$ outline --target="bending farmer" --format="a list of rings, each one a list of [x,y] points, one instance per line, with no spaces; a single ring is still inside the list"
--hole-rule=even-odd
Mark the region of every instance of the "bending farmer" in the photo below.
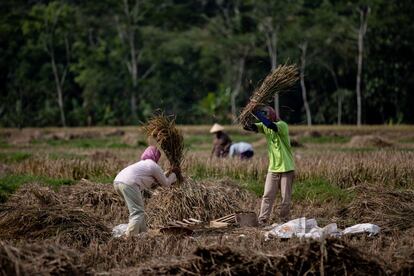
[[[259,111],[254,113],[261,122],[243,127],[247,130],[263,133],[266,137],[268,150],[269,164],[261,206],[259,218],[259,223],[264,224],[268,223],[276,196],[280,189],[282,199],[280,213],[280,220],[284,222],[288,221],[290,209],[292,189],[292,184],[294,177],[294,161],[291,149],[287,123],[281,120],[273,108],[266,106]]]
[[[141,192],[147,189],[151,189],[154,184],[158,183],[165,187],[170,187],[170,185],[176,181],[176,176],[173,172],[167,177],[157,163],[161,155],[160,151],[155,146],[149,146],[143,153],[140,161],[129,166],[120,171],[114,180],[114,186],[115,190],[125,201],[129,211],[129,224],[126,232],[126,236],[136,235],[147,230],[144,209],[144,204]]]
[[[235,143],[230,146],[229,155],[230,157],[234,157],[236,156],[241,157],[239,158],[243,160],[245,159],[249,159],[253,157],[254,153],[254,151],[252,145],[248,143],[244,142],[237,142],[239,143]]]

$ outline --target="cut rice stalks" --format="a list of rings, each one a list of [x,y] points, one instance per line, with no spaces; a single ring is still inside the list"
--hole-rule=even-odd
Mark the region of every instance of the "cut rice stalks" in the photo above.
[[[183,177],[181,173],[181,165],[183,160],[184,154],[184,145],[183,136],[181,132],[176,127],[175,122],[175,118],[172,116],[167,117],[162,114],[159,114],[150,119],[144,127],[144,129],[148,138],[150,137],[154,138],[158,145],[159,145],[166,156],[170,164],[169,171],[176,173],[178,182],[183,182]]]
[[[264,80],[259,88],[255,90],[251,97],[249,102],[242,111],[238,118],[239,123],[244,126],[249,125],[254,119],[253,112],[259,108],[263,107],[269,104],[273,99],[274,95],[287,91],[292,88],[299,78],[298,74],[297,65],[280,65],[267,76]]]

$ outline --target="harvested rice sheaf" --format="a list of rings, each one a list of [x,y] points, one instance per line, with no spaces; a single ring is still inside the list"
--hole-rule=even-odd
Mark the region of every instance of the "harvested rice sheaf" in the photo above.
[[[358,195],[354,201],[350,203],[348,207],[342,210],[340,214],[343,216],[359,220],[364,222],[378,224],[382,229],[382,231],[387,231],[398,230],[403,231],[414,227],[414,190],[399,190],[369,185],[364,185],[364,186],[357,188]]]
[[[181,172],[181,166],[184,156],[184,141],[182,133],[176,127],[175,122],[175,118],[171,116],[168,117],[161,114],[157,115],[150,119],[144,127],[147,137],[151,137],[154,138],[158,145],[159,145],[169,161],[170,165],[170,169],[175,172],[180,183],[183,179]]]
[[[255,90],[253,94],[250,99],[249,103],[244,108],[239,116],[238,120],[241,125],[247,125],[252,122],[253,118],[252,113],[259,108],[270,104],[273,99],[274,95],[290,90],[295,84],[299,78],[298,74],[297,65],[280,65],[267,76],[264,80],[259,88]]]
[[[340,215],[344,217],[349,217],[364,222],[378,224],[384,232],[395,230],[403,231],[414,227],[414,191],[410,190],[395,190],[366,185],[365,185],[356,189],[358,194],[355,200],[350,203],[348,207],[340,211]]]
[[[138,270],[144,275],[191,275],[195,274],[200,275],[322,275],[386,275],[386,273],[381,265],[374,259],[369,259],[357,249],[348,245],[343,241],[329,239],[321,243],[314,241],[300,244],[288,249],[281,255],[268,255],[233,249],[226,247],[215,246],[211,247],[200,247],[189,257],[180,261],[175,260],[171,263],[154,265],[150,267],[143,267]]]
[[[34,244],[19,244],[17,245],[6,242],[0,241],[0,276],[17,275],[85,275],[90,272],[88,268],[82,264],[81,258],[79,252],[59,245],[48,242],[42,242]]]
[[[92,212],[97,215],[105,221],[110,223],[112,225],[123,222],[128,221],[128,212],[123,198],[117,194],[111,184],[95,183],[87,180],[83,180],[74,185],[61,187],[59,191],[59,195],[67,199],[67,201],[76,206],[80,206],[84,209]]]
[[[62,203],[61,198],[58,193],[49,187],[43,186],[37,183],[32,183],[24,185],[20,188],[13,194],[9,198],[7,202],[8,205],[17,206],[21,205],[25,206],[34,205],[39,205],[44,206],[52,204],[57,204]]]
[[[74,244],[82,246],[86,246],[94,240],[100,241],[104,241],[110,238],[110,230],[98,216],[93,213],[63,202],[63,198],[49,188],[42,187],[39,185],[29,185],[21,189],[5,204],[0,205],[0,239],[34,239],[38,240],[49,239],[55,239],[67,244]]]
[[[212,219],[221,217],[242,210],[252,210],[255,206],[256,196],[241,188],[236,184],[228,181],[216,182],[210,181],[196,182],[189,179],[180,185],[176,185],[169,189],[163,189],[154,195],[149,199],[146,207],[148,219],[148,223],[152,226],[163,226],[171,221],[192,218],[198,219],[204,221],[208,221]]]
[[[11,239],[17,239],[21,238],[30,239],[40,239],[40,240],[52,238],[58,239],[65,244],[79,244],[83,246],[90,244],[93,240],[104,241],[110,238],[110,231],[99,218],[79,208],[75,209],[69,205],[59,204],[48,206],[10,206],[4,205],[0,207],[0,238]]]

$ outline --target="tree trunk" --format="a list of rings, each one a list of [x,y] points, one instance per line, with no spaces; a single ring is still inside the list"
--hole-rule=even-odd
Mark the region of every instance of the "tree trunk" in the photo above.
[[[237,120],[237,115],[236,100],[239,94],[240,94],[242,83],[242,78],[244,73],[245,63],[247,52],[246,51],[244,55],[243,56],[239,58],[237,65],[237,77],[234,88],[231,94],[231,110],[234,122]]]
[[[311,113],[307,99],[307,93],[305,83],[305,78],[306,60],[307,46],[307,42],[303,43],[304,44],[299,45],[299,47],[301,51],[301,55],[300,74],[300,81],[302,93],[302,97],[304,102],[304,106],[306,114],[307,120],[307,125],[310,126],[312,125]]]
[[[363,58],[364,42],[364,38],[366,33],[367,27],[367,20],[370,9],[369,7],[365,9],[359,9],[360,17],[360,27],[358,33],[358,52],[357,67],[358,65],[357,72],[356,86],[357,102],[357,125],[361,127],[362,121],[362,105],[361,86],[362,66]]]
[[[137,14],[131,11],[128,0],[123,0],[124,11],[126,22],[125,33],[120,36],[124,37],[128,46],[129,50],[129,60],[126,62],[131,79],[132,86],[130,93],[130,101],[131,115],[133,120],[136,121],[138,120],[137,107],[138,73],[138,58],[137,51],[135,43],[135,36],[134,23],[136,19]],[[138,7],[134,6],[131,10]]]
[[[320,62],[330,73],[333,79],[338,96],[337,120],[337,124],[340,125],[341,125],[342,110],[342,95],[340,94],[339,87],[338,79],[336,74],[333,68],[329,65],[323,62]]]
[[[277,51],[278,35],[279,25],[275,28],[272,27],[274,26],[269,26],[269,30],[266,34],[266,44],[271,65],[271,69],[272,71],[276,69],[277,65]],[[279,113],[279,96],[277,93],[274,97],[274,108],[278,115]]]
[[[134,34],[133,32],[129,34],[129,35],[131,62],[130,60],[131,69],[130,71],[132,83],[131,98],[131,111],[132,117],[135,122],[138,120],[137,109],[137,101],[138,79],[138,65],[136,51],[134,39]]]
[[[66,122],[64,109],[63,98],[63,90],[61,81],[59,80],[59,76],[53,52],[50,53],[52,68],[55,81],[57,96],[58,104],[60,112],[61,122],[62,126],[65,127],[66,127]]]
[[[338,119],[337,124],[340,125],[341,125],[342,109],[342,95],[338,94],[338,116],[337,121]]]

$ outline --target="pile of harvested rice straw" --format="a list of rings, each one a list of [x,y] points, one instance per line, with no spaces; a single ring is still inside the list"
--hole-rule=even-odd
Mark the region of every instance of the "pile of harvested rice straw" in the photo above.
[[[178,274],[193,275],[387,275],[382,265],[375,259],[368,258],[357,249],[350,246],[338,240],[327,240],[321,243],[315,241],[303,243],[289,249],[282,255],[268,255],[255,252],[248,252],[221,246],[204,247],[200,247],[193,252],[193,256],[183,259],[174,260],[171,262],[147,267],[143,266],[134,272],[143,275],[174,275]]]
[[[210,181],[196,182],[189,179],[180,185],[165,190],[152,196],[147,202],[148,222],[152,227],[161,227],[172,221],[186,219],[190,217],[204,221],[208,221],[217,218],[239,211],[243,211],[250,210],[255,207],[256,200],[256,196],[241,188],[236,183],[226,182],[217,182]]]

